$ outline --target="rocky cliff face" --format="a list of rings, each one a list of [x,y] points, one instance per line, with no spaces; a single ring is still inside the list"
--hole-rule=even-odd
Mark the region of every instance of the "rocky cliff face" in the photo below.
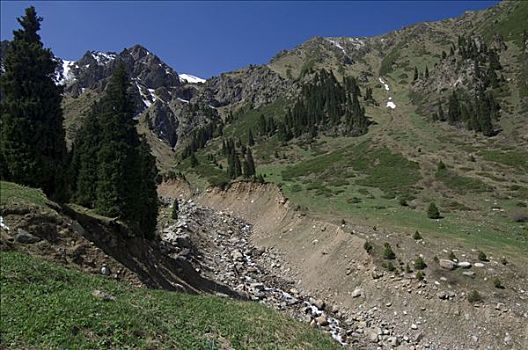
[[[225,106],[230,104],[245,103],[249,103],[255,108],[265,104],[271,103],[280,97],[291,95],[292,81],[283,78],[266,66],[249,66],[251,67],[234,72],[222,74],[218,77],[214,77],[206,82],[202,92],[196,96],[195,101],[205,101],[216,107]]]
[[[223,74],[202,83],[189,83],[187,78],[180,78],[176,72],[152,53],[140,45],[136,45],[121,52],[122,53],[89,51],[78,61],[60,61],[57,82],[65,86],[65,96],[67,100],[77,99],[87,91],[98,94],[103,91],[110,76],[119,62],[124,62],[132,82],[130,91],[136,103],[136,118],[144,117],[151,132],[170,147],[176,147],[194,128],[219,121],[220,115],[216,108],[229,105],[233,106],[249,104],[256,107],[275,101],[277,98],[291,96],[293,83],[281,77],[266,66],[252,66],[235,72]]]
[[[198,85],[189,83],[185,80],[179,78],[178,74],[158,57],[140,45],[136,45],[119,53],[88,51],[79,61],[68,61],[60,60],[59,70],[57,74],[57,83],[65,86],[66,105],[71,105],[72,100],[80,99],[81,95],[88,91],[97,95],[103,92],[109,78],[119,62],[124,63],[131,79],[130,91],[135,102],[137,119],[144,117],[150,129],[156,136],[170,147],[174,147],[184,132],[189,133],[188,125],[197,126],[214,121],[217,112],[207,111],[211,107],[203,108],[195,108],[192,114],[186,107],[190,100],[198,94]],[[186,119],[193,117],[192,122]],[[195,103],[201,103],[198,99]]]

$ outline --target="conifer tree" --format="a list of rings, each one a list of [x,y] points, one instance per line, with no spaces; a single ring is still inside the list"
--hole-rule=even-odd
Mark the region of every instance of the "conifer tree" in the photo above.
[[[246,156],[247,168],[247,176],[254,176],[256,173],[255,165],[251,150],[249,147],[247,150]]]
[[[91,112],[84,122],[75,141],[72,164],[72,168],[76,169],[73,180],[74,186],[73,198],[77,203],[94,208],[100,214],[119,218],[144,237],[154,239],[159,205],[157,193],[157,183],[158,173],[155,159],[146,140],[138,136],[133,118],[134,114],[133,100],[128,92],[129,81],[123,64],[119,64],[113,74],[100,101],[92,106]]]
[[[429,78],[429,73],[428,66],[426,66],[425,71],[425,79],[428,80]]]
[[[441,121],[445,121],[445,117],[444,112],[442,107],[442,103],[440,102],[438,106],[438,119]]]
[[[75,140],[72,152],[71,172],[73,173],[72,178],[72,199],[77,203],[87,207],[94,208],[96,200],[96,188],[98,176],[98,162],[97,157],[101,139],[99,131],[99,124],[98,117],[99,107],[95,103],[80,129]]]
[[[117,216],[125,219],[132,218],[135,212],[133,203],[135,192],[129,190],[138,188],[138,179],[134,178],[137,161],[137,154],[136,149],[139,145],[139,140],[133,120],[134,112],[133,104],[127,90],[129,84],[127,75],[124,67],[121,63],[114,72],[106,88],[105,95],[101,100],[101,111],[99,115],[99,120],[101,139],[98,155],[98,177],[96,199],[96,210],[101,214],[109,216]]]
[[[414,68],[414,72],[413,81],[416,81],[419,77],[419,75],[417,67],[415,66]]]
[[[427,210],[427,214],[428,218],[433,219],[439,219],[440,217],[440,213],[435,203],[431,202]]]
[[[156,166],[156,158],[151,154],[151,149],[145,138],[142,136],[138,149],[138,171],[136,175],[140,183],[137,193],[137,198],[132,198],[136,206],[136,214],[135,218],[138,222],[139,228],[144,237],[151,239],[155,237],[159,205],[156,180],[158,176],[158,170]]]
[[[453,91],[453,92],[449,99],[448,122],[453,125],[460,121],[461,117],[460,104],[457,95],[455,91]]]
[[[248,136],[248,146],[254,146],[255,142],[253,134],[251,129],[249,129]]]
[[[3,163],[1,177],[5,179],[27,185],[42,188],[44,192],[56,200],[64,200],[67,194],[65,176],[66,147],[61,104],[61,96],[62,88],[55,84],[54,79],[57,62],[49,49],[45,49],[38,33],[42,19],[38,17],[34,7],[29,7],[18,21],[22,28],[14,31],[14,39],[9,43],[3,64],[4,68],[0,80],[1,100],[0,105],[1,117],[0,158]]]
[[[199,163],[198,159],[197,159],[195,154],[193,151],[190,156],[190,164],[192,168],[196,167]]]

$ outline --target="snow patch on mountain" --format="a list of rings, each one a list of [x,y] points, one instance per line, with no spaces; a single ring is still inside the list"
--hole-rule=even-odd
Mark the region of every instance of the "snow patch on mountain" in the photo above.
[[[384,80],[380,77],[379,79],[380,83],[384,85],[386,91],[387,91],[391,90],[389,89],[389,85],[383,81]]]
[[[346,51],[342,45],[341,47],[341,45],[337,40],[331,39],[327,39],[329,42],[338,48],[342,50],[341,51],[346,55]]]
[[[59,60],[60,64],[56,72],[55,73],[55,81],[57,85],[65,85],[70,81],[75,80],[75,77],[71,69],[74,67],[78,68],[74,61],[63,60]]]
[[[203,83],[207,80],[204,79],[193,75],[187,74],[181,73],[183,74],[178,74],[180,81],[190,83]]]
[[[109,53],[111,52],[106,53],[102,52],[95,51],[91,52],[92,56],[97,62],[98,65],[104,65],[111,61],[115,59],[117,55],[114,53]]]
[[[348,40],[353,47],[357,50],[363,48],[361,47],[365,46],[365,42],[362,39],[358,38],[349,38]]]
[[[154,90],[153,89],[147,89],[148,94],[144,92],[144,88],[141,86],[136,82],[136,86],[139,92],[142,99],[142,101],[147,108],[149,108],[152,104],[154,100],[155,103],[156,99],[156,98],[154,94],[153,95]]]
[[[394,109],[396,108],[396,104],[392,101],[392,97],[390,95],[386,104],[387,109],[388,108]],[[390,91],[389,85],[380,77],[379,78],[378,77],[379,81],[382,85],[384,85],[385,90],[388,92]]]

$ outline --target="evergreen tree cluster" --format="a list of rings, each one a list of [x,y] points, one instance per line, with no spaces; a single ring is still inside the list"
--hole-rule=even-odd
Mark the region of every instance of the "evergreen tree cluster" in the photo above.
[[[495,88],[499,87],[500,80],[496,72],[502,70],[502,67],[500,63],[499,52],[495,49],[488,48],[486,44],[478,41],[470,37],[470,39],[459,35],[458,42],[458,49],[457,51],[462,60],[471,60],[474,65],[476,79],[481,82],[481,86],[478,88],[486,89],[490,87]]]
[[[345,77],[342,83],[338,82],[333,73],[323,69],[316,73],[313,80],[303,86],[300,96],[292,108],[288,109],[283,123],[278,123],[277,128],[278,136],[281,141],[286,141],[305,134],[315,137],[322,131],[341,129],[342,133],[346,135],[357,136],[367,132],[369,122],[359,101],[361,94],[359,87],[355,79],[351,77]]]
[[[447,121],[449,124],[480,132],[487,136],[491,136],[495,134],[493,122],[499,119],[500,107],[494,96],[493,89],[499,87],[500,80],[497,74],[502,68],[497,50],[489,49],[485,43],[481,43],[477,44],[477,41],[471,38],[466,38],[462,36],[458,38],[458,53],[462,60],[472,60],[474,65],[476,82],[474,90],[470,92],[459,90],[454,90],[449,97],[447,103],[447,112],[445,112],[441,101],[438,103],[437,112],[433,114],[433,121]],[[450,52],[455,52],[454,44]]]
[[[158,199],[156,189],[157,170],[155,160],[145,139],[138,136],[135,125],[133,101],[128,91],[129,81],[124,65],[120,64],[115,70],[102,98],[92,106],[91,112],[87,117],[76,138],[72,154],[71,174],[73,187],[73,201],[96,210],[99,214],[112,217],[118,217],[147,238],[152,238],[156,227],[158,208]]]
[[[1,178],[34,187],[42,188],[47,195],[56,200],[66,200],[67,194],[64,169],[67,162],[67,153],[61,105],[62,88],[55,84],[54,77],[57,66],[57,62],[49,49],[44,48],[38,33],[42,19],[38,17],[34,7],[29,7],[18,21],[22,28],[14,31],[14,39],[9,43],[5,57],[3,71],[0,78],[1,99],[0,104],[1,118],[0,127],[0,168]]]
[[[445,114],[441,101],[438,105],[438,112],[433,114],[433,121],[446,121],[451,125],[463,127],[469,130],[473,130],[477,132],[481,132],[486,136],[493,136],[495,133],[493,122],[499,119],[500,106],[495,99],[493,93],[490,91],[485,92],[483,89],[479,89],[472,97],[462,91],[453,91],[448,100],[448,110]]]
[[[200,128],[195,128],[192,132],[190,136],[190,140],[188,145],[183,149],[182,154],[182,158],[185,159],[193,154],[193,153],[202,148],[206,145],[208,141],[223,134],[223,126],[224,126],[222,122],[212,122]]]
[[[157,223],[158,203],[156,188],[157,172],[155,160],[146,141],[139,138],[133,121],[134,111],[133,101],[128,92],[129,81],[123,64],[116,69],[101,100],[94,104],[69,154],[66,148],[62,109],[62,89],[54,83],[57,62],[51,51],[44,48],[38,33],[42,19],[38,17],[34,7],[29,7],[18,21],[22,28],[14,32],[14,39],[8,46],[4,63],[4,71],[0,79],[1,95],[1,128],[0,159],[2,179],[40,188],[54,200],[64,201],[69,199],[96,210],[103,215],[119,217],[147,237],[153,237]]]
[[[257,127],[258,135],[261,136],[273,136],[277,131],[277,122],[274,117],[266,117],[262,114],[261,114],[257,123]]]
[[[231,138],[223,139],[222,152],[226,156],[228,165],[227,170],[228,175],[230,179],[235,179],[241,176],[248,178],[255,177],[256,173],[256,168],[252,153],[251,148],[247,147],[242,144],[240,146],[240,150],[237,151],[235,141]]]

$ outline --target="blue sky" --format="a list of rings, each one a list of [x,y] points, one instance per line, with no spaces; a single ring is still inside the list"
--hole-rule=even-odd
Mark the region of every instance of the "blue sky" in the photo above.
[[[25,7],[33,4],[44,19],[41,36],[46,46],[51,48],[56,56],[70,60],[79,59],[87,50],[118,51],[138,43],[149,49],[177,71],[197,75],[205,78],[252,64],[264,64],[279,51],[294,47],[314,36],[368,36],[380,34],[418,22],[436,20],[461,15],[464,11],[487,8],[498,1],[428,1],[312,2],[206,2],[128,1],[73,2],[69,1],[20,1],[14,2],[1,0],[1,39],[12,39],[12,29],[17,28],[16,17],[22,15]]]

